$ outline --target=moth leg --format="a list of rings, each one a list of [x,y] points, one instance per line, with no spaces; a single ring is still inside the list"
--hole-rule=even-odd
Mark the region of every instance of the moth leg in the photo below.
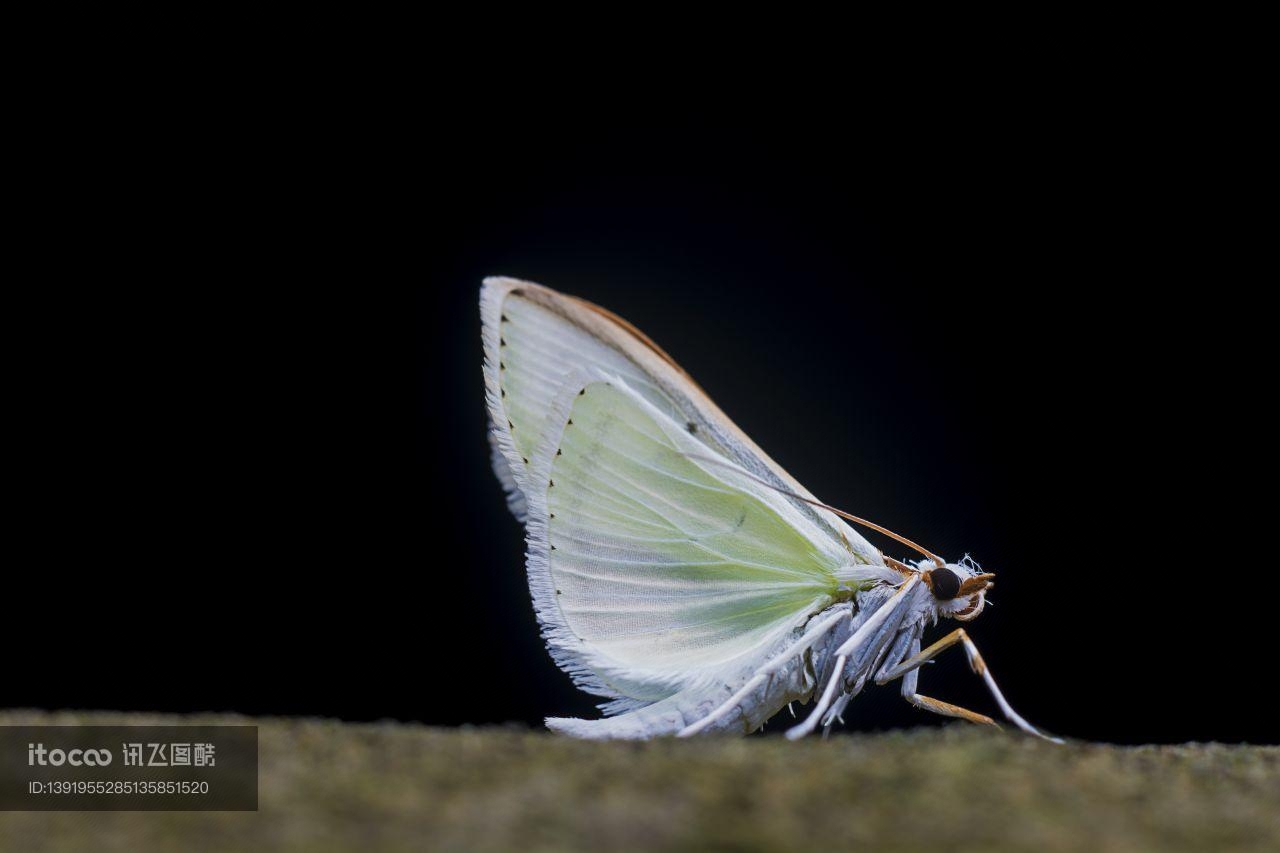
[[[904,683],[904,697],[913,705],[940,715],[963,719],[974,724],[988,725],[998,728],[1002,728],[999,724],[988,716],[939,700],[917,693],[907,693]]]
[[[999,728],[998,724],[988,716],[974,712],[959,706],[917,693],[918,676],[920,671],[918,667],[909,671],[903,676],[902,697],[915,706],[938,714],[962,719],[975,724],[991,725]],[[917,636],[911,644],[909,655],[914,656],[920,652],[920,641]],[[885,673],[892,670],[892,666],[887,666],[880,672]],[[878,675],[877,682],[882,684],[889,679],[882,680]]]
[[[823,739],[827,738],[832,727],[836,721],[844,723],[843,712],[851,700],[857,696],[861,688],[855,691],[847,691],[843,693],[835,700],[822,721],[823,729]]]
[[[844,668],[849,655],[839,654],[836,659],[831,675],[820,699],[810,714],[800,723],[787,730],[786,737],[790,740],[796,740],[812,732],[827,709],[831,704],[833,696],[837,687],[844,678]]]
[[[940,640],[887,671],[879,673],[875,679],[879,685],[915,671],[927,661],[954,645],[963,644],[971,669],[981,677],[1006,718],[1024,732],[1058,743],[1064,742],[1041,731],[1016,713],[1005,699],[975,645],[963,627],[959,628]],[[959,711],[966,710],[935,700],[928,701]],[[927,704],[923,706],[935,710]],[[955,716],[964,716],[959,714],[948,714]],[[916,697],[924,700],[929,697]]]
[[[838,720],[843,723],[843,713],[848,705],[861,691],[861,684],[856,689],[843,692],[833,703],[822,722],[825,728],[829,728],[834,722]]]
[[[919,643],[920,627],[910,627],[900,630],[883,655],[883,662],[879,671],[883,672],[893,667],[910,655],[919,651]],[[864,687],[867,676],[863,675],[853,687],[840,694],[822,720],[824,739],[828,734],[835,721],[844,722],[843,713],[850,701],[858,695]]]
[[[829,617],[815,627],[794,644],[762,667],[748,680],[746,684],[706,716],[682,729],[676,736],[686,737],[698,734],[728,714],[753,692],[770,679],[772,675],[816,642],[827,633],[842,619],[851,618],[851,612],[843,611]]]
[[[823,718],[831,704],[837,687],[844,681],[844,669],[851,656],[869,643],[875,643],[887,622],[892,619],[890,631],[896,631],[902,616],[903,606],[911,601],[914,590],[919,581],[919,576],[915,575],[903,582],[896,592],[836,650],[836,659],[827,685],[821,697],[805,720],[787,731],[786,738],[796,740],[812,732]]]

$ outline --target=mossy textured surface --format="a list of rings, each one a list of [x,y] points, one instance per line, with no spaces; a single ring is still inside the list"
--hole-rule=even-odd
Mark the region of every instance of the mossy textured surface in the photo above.
[[[351,724],[314,720],[0,712],[0,724],[254,723],[260,727],[260,799],[257,813],[0,813],[0,850],[572,850],[631,849],[1024,850],[1161,850],[1280,849],[1280,747],[1201,745],[1124,748],[1081,743],[1060,747],[1010,734],[963,726],[788,742],[780,737],[591,744],[520,729],[443,729],[401,724]]]

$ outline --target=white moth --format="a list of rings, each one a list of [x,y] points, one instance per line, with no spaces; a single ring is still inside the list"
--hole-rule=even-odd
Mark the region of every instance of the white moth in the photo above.
[[[513,512],[527,527],[527,570],[534,606],[551,655],[581,689],[605,699],[602,720],[549,718],[550,729],[585,738],[628,738],[754,731],[791,702],[819,696],[807,718],[786,733],[794,739],[841,719],[846,706],[870,680],[880,684],[901,678],[906,701],[936,713],[994,725],[991,718],[917,693],[918,668],[946,648],[960,643],[1005,716],[1024,731],[1047,738],[1010,708],[963,627],[921,651],[923,630],[945,616],[966,622],[980,614],[992,577],[967,558],[952,565],[885,529],[821,504],[734,425],[668,355],[626,321],[590,303],[525,281],[489,277],[481,290],[485,380],[493,464]],[[875,529],[919,551],[925,558],[911,566],[884,556],[841,518]]]

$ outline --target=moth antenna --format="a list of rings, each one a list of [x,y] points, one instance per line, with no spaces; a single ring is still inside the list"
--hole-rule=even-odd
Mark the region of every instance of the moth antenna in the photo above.
[[[738,473],[764,486],[788,497],[831,512],[845,519],[883,534],[916,551],[934,562],[938,568],[945,568],[946,564],[941,558],[916,543],[877,524],[811,498],[806,497],[775,485],[749,472],[729,461],[691,453],[681,453],[688,458],[732,468]]]

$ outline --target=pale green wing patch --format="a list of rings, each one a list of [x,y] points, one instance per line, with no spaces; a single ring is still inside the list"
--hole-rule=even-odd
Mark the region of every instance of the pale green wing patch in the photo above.
[[[632,391],[671,420],[690,429],[699,444],[757,478],[802,496],[813,497],[735,427],[670,357],[633,326],[599,308],[532,283],[493,276],[485,280],[480,299],[484,353],[485,398],[489,416],[493,466],[517,519],[526,520],[528,492],[542,487],[530,485],[530,464],[547,431],[558,432],[564,421],[549,413],[569,376],[577,374],[606,375],[621,378]],[[839,545],[852,556],[851,563],[884,567],[880,552],[840,519],[806,505],[802,499],[787,499],[792,508],[807,518],[809,528],[818,527],[816,535]]]
[[[689,456],[708,453],[706,448],[618,376],[569,388],[565,400],[552,408],[563,429],[550,428],[530,470],[530,581],[553,655],[587,690],[651,702],[695,678],[766,648],[835,598],[839,584],[836,573],[849,556],[813,529],[768,490],[755,491]],[[666,685],[656,692],[636,685]]]

